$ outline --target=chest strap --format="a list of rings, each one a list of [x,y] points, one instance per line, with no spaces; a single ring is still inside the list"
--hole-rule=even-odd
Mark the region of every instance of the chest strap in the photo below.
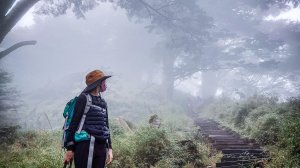
[[[77,131],[75,132],[79,133],[81,132],[86,118],[86,115],[90,108],[92,104],[92,99],[90,95],[89,94],[85,94],[87,102],[85,106],[85,108],[82,118],[81,118],[79,126]]]

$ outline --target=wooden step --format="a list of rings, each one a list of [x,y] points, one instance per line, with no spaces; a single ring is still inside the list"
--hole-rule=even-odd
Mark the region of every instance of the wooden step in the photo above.
[[[254,164],[254,163],[248,160],[245,160],[241,161],[232,161],[232,162],[230,161],[226,162],[216,163],[216,167],[231,166],[242,166],[240,167],[244,166],[248,166],[252,164]]]
[[[267,158],[269,157],[268,154],[264,153],[237,153],[233,154],[223,154],[223,158],[241,158],[256,159],[263,158]]]
[[[209,135],[210,138],[219,139],[225,139],[223,140],[228,139],[236,139],[237,140],[241,138],[231,135]]]
[[[219,143],[217,144],[226,143],[245,143],[243,140],[239,139],[238,140],[234,139],[235,140],[229,139],[224,139],[226,140],[222,139],[224,140],[215,140],[212,142],[216,144]]]
[[[240,149],[223,149],[222,152],[224,154],[237,154],[235,153],[241,154],[245,153],[246,155],[247,153],[252,154],[263,153],[265,152],[261,149],[252,149],[248,150]]]
[[[231,166],[218,166],[215,168],[242,168],[240,166],[236,165],[235,166],[233,165]]]
[[[252,149],[259,149],[257,147],[247,146],[212,146],[218,150],[235,149],[247,150]]]
[[[258,146],[259,148],[259,144],[254,144],[242,142],[218,142],[216,143],[211,144],[214,145],[221,145],[236,146],[245,146],[243,145],[252,146]]]
[[[243,158],[223,158],[225,157],[221,158],[221,162],[228,162],[232,161],[230,162],[235,161],[246,160],[247,159],[252,161],[255,162],[263,160],[269,160],[269,158],[265,157],[267,158],[260,158],[248,159],[247,157]]]
[[[225,131],[203,131],[200,133],[204,134],[217,135],[228,135],[232,136],[233,135]]]

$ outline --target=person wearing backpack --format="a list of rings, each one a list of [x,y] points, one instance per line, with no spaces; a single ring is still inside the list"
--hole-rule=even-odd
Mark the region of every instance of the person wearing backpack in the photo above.
[[[111,139],[110,135],[108,117],[107,105],[104,99],[102,98],[100,93],[106,91],[106,79],[110,77],[105,75],[102,71],[98,70],[94,70],[86,75],[86,82],[87,86],[81,94],[76,98],[76,102],[74,108],[74,112],[69,125],[65,132],[69,135],[66,138],[66,147],[67,151],[64,158],[64,163],[70,163],[74,157],[75,168],[104,168],[106,164],[110,164],[113,158]]]

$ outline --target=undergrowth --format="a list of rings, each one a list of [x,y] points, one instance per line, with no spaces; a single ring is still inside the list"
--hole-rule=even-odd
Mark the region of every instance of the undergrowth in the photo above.
[[[112,163],[109,167],[116,168],[173,168],[179,168],[183,167],[188,168],[193,168],[204,167],[215,164],[221,157],[219,153],[212,151],[199,139],[196,128],[191,127],[184,130],[184,131],[176,129],[176,127],[168,128],[169,124],[162,124],[162,127],[158,128],[147,125],[141,126],[143,127],[133,128],[133,132],[128,132],[122,125],[118,124],[117,120],[112,120],[111,125],[112,139],[114,159]],[[5,144],[6,148],[0,149],[0,168],[55,168],[63,166],[63,158],[64,152],[61,148],[61,131],[31,131],[23,132],[17,131],[14,133],[15,139],[11,144]],[[186,135],[184,136],[177,136],[179,135]]]
[[[300,167],[300,117],[300,97],[290,99],[286,102],[278,102],[276,97],[257,96],[257,95],[244,100],[237,101],[226,98],[224,98],[217,100],[203,107],[200,114],[201,117],[211,118],[218,121],[243,135],[252,137],[267,150],[270,151],[271,156],[271,160],[267,165],[267,167],[277,168],[280,167]]]

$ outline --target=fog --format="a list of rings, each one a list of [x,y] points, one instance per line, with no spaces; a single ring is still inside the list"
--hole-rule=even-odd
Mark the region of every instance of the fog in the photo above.
[[[114,75],[108,82],[108,91],[103,94],[113,101],[115,92],[119,92],[119,99],[125,99],[127,94],[131,95],[153,85],[161,88],[160,95],[176,100],[177,91],[185,93],[196,99],[202,99],[228,97],[235,99],[240,99],[257,94],[261,94],[278,97],[280,101],[284,101],[291,97],[299,95],[300,35],[299,22],[299,7],[292,2],[288,3],[251,2],[232,0],[225,1],[219,0],[213,2],[208,0],[190,1],[154,1],[148,0],[143,3],[136,1],[120,1],[111,2],[99,2],[97,6],[91,0],[89,4],[83,4],[78,8],[70,1],[71,5],[60,9],[64,4],[53,5],[47,1],[41,1],[35,5],[32,11],[33,20],[22,20],[23,23],[34,23],[27,26],[16,25],[7,35],[1,44],[0,50],[4,50],[16,42],[28,40],[37,40],[37,45],[21,47],[0,60],[1,69],[9,74],[11,81],[4,85],[17,93],[16,98],[18,106],[17,111],[26,117],[21,117],[20,124],[27,128],[33,128],[29,121],[45,121],[45,113],[54,120],[59,115],[67,101],[81,92],[85,87],[85,75],[96,68],[102,70],[107,74]],[[120,114],[119,108],[112,103],[112,116],[117,117],[123,117],[130,120],[130,116]],[[296,12],[289,13],[292,10]]]
[[[77,19],[71,11],[66,15],[54,18],[50,16],[41,17],[36,14],[34,19],[35,24],[29,27],[16,27],[6,38],[3,45],[5,47],[16,41],[24,39],[33,39],[38,41],[38,45],[31,47],[25,47],[20,50],[13,53],[8,57],[4,58],[1,63],[4,68],[9,72],[13,73],[13,83],[22,91],[31,91],[37,88],[43,88],[47,85],[62,80],[69,75],[79,73],[84,74],[94,69],[98,69],[105,68],[106,71],[111,71],[118,75],[125,75],[133,79],[140,78],[142,72],[147,70],[153,65],[153,61],[150,56],[151,50],[160,39],[157,35],[149,34],[142,24],[136,24],[129,21],[124,10],[114,10],[111,4],[101,4],[97,9],[90,11],[86,14],[86,19]],[[82,76],[83,81],[85,76]]]

